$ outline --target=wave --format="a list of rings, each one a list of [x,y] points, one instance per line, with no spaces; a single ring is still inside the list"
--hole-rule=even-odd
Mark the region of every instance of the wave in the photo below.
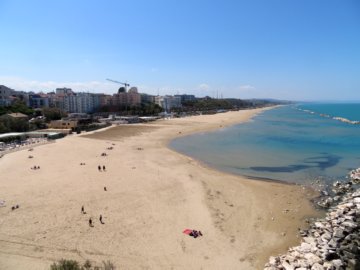
[[[322,117],[328,118],[332,118],[331,119],[346,123],[356,125],[360,124],[360,121],[355,121],[342,117],[336,116],[332,116],[327,114],[315,112],[310,110],[298,108],[299,107],[294,107],[296,110],[304,112],[311,114],[316,114]]]

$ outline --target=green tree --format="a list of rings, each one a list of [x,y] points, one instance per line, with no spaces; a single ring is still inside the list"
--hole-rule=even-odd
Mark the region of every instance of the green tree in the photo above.
[[[31,108],[26,106],[25,102],[21,101],[17,100],[19,101],[15,101],[15,103],[9,107],[9,110],[14,113],[18,113],[16,112],[22,113],[27,115],[31,115],[34,114],[34,110]]]
[[[46,121],[56,120],[60,120],[61,118],[66,116],[66,113],[57,108],[43,108],[42,112],[44,117],[46,118]]]

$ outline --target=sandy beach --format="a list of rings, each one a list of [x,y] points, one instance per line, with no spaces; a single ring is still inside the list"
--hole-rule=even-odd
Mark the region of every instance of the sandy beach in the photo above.
[[[73,259],[83,262],[87,259],[95,263],[110,260],[120,269],[262,269],[269,256],[287,251],[287,247],[298,244],[297,229],[305,226],[305,217],[321,215],[313,209],[309,200],[315,194],[311,191],[295,185],[253,180],[217,171],[166,147],[170,140],[178,136],[213,130],[249,120],[263,109],[257,109],[158,121],[147,124],[127,125],[115,127],[85,135],[70,135],[53,143],[35,147],[31,154],[34,158],[28,158],[30,152],[24,150],[8,154],[0,159],[0,200],[6,200],[6,207],[0,207],[0,270],[21,269],[33,270],[48,269],[52,262],[62,258]],[[204,235],[195,239],[182,233],[185,228],[201,230]],[[88,225],[90,216],[94,222],[94,228]],[[98,171],[98,165],[106,167],[106,171]],[[18,209],[11,211],[12,205],[19,205]],[[41,167],[37,170],[29,169],[35,165]],[[87,214],[80,213],[82,205]],[[102,214],[104,225],[98,220]]]

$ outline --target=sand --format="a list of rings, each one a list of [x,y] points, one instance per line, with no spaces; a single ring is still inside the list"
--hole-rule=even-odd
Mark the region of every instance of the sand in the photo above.
[[[217,129],[248,120],[262,109],[157,121],[149,124],[128,125],[115,127],[83,136],[71,135],[54,143],[36,147],[31,153],[35,158],[28,159],[29,152],[25,150],[5,155],[0,161],[0,200],[6,200],[6,207],[0,207],[0,269],[48,269],[52,262],[62,258],[73,259],[83,262],[88,259],[94,263],[110,260],[120,269],[262,269],[269,255],[284,252],[288,247],[298,243],[297,228],[305,226],[305,217],[320,215],[312,207],[309,199],[314,193],[295,185],[252,180],[246,178],[217,171],[166,147],[170,140],[178,136]],[[195,239],[181,232],[187,228],[201,230],[205,236]],[[106,165],[106,171],[98,172],[98,165]],[[94,227],[89,227],[88,222],[90,216],[94,222]],[[41,170],[30,170],[33,165],[39,165]],[[21,207],[13,211],[10,206],[17,204]],[[101,213],[105,224],[100,224],[99,219]],[[81,214],[81,206],[85,208],[86,214]]]

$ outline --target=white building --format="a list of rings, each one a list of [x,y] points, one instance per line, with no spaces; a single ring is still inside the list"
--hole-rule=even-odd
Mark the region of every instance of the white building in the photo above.
[[[7,106],[11,105],[12,98],[11,100],[10,96],[14,94],[15,92],[14,90],[7,87],[3,85],[0,85],[0,106]]]
[[[161,107],[167,112],[170,112],[172,108],[177,108],[181,107],[181,97],[171,96],[165,95],[167,96],[155,96],[155,103],[159,105]]]
[[[100,98],[98,95],[89,93],[77,93],[74,95],[69,95],[64,97],[64,109],[66,112],[73,113],[91,113],[100,106]]]
[[[71,88],[56,88],[56,94],[59,95],[69,95],[74,94],[74,93]]]

